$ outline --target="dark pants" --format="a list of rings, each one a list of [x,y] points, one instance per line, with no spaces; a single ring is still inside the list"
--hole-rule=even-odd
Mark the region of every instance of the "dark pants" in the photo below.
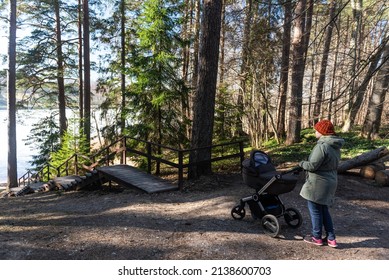
[[[335,238],[334,230],[333,225],[332,219],[327,205],[323,205],[310,201],[308,201],[308,207],[311,219],[312,227],[312,236],[318,239],[322,239],[322,229],[324,225],[324,228],[326,233],[326,237],[330,240],[334,240]]]

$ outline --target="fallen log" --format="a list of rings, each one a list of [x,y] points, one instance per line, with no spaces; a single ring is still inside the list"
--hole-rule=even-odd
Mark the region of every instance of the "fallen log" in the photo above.
[[[376,174],[378,171],[385,170],[386,167],[384,163],[374,163],[361,167],[360,171],[360,175],[365,178],[370,179],[375,179]]]
[[[382,157],[389,155],[389,150],[384,146],[379,148],[378,148],[368,152],[366,152],[358,156],[346,161],[340,163],[338,167],[338,173],[343,173],[350,169],[366,165],[373,161],[377,160]]]
[[[389,154],[387,155],[382,157],[370,163],[374,164],[379,163],[379,164],[382,163],[386,165],[387,166],[389,166]]]
[[[376,183],[380,186],[385,187],[389,187],[389,170],[380,170],[382,171],[377,171],[375,178]]]

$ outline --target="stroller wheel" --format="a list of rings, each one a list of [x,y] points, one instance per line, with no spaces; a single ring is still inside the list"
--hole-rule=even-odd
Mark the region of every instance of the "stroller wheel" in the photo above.
[[[246,211],[245,210],[244,206],[240,205],[236,205],[236,206],[232,208],[231,213],[232,217],[236,220],[240,220],[244,218],[245,216]]]
[[[262,226],[264,229],[266,233],[272,237],[277,237],[280,231],[280,226],[278,220],[274,215],[268,214],[264,216],[261,221]]]
[[[287,224],[292,228],[297,228],[301,226],[302,222],[302,216],[298,210],[292,207],[286,209],[284,214],[284,218]]]

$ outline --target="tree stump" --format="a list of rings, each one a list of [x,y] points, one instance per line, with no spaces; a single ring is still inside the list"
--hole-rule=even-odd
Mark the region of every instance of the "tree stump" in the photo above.
[[[389,187],[389,170],[381,170],[376,172],[375,180],[378,185],[384,187]]]
[[[376,174],[378,171],[385,170],[385,168],[386,168],[384,163],[376,163],[374,164],[370,164],[366,166],[363,166],[360,170],[360,175],[365,178],[370,179],[375,179]]]

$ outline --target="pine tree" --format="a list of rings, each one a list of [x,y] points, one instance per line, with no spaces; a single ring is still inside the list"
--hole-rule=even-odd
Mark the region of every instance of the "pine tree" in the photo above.
[[[16,28],[17,30],[16,24],[17,0],[9,0],[9,29],[8,52],[8,167],[7,182],[8,180],[7,188],[9,189],[17,187],[17,160],[16,137]]]
[[[72,97],[76,97],[78,89],[75,83],[77,66],[76,62],[77,52],[77,47],[74,33],[76,32],[76,7],[69,5],[63,1],[58,0],[52,1],[44,0],[46,1],[33,1],[25,2],[23,7],[24,11],[23,18],[25,24],[31,26],[30,30],[30,34],[22,39],[18,51],[19,66],[18,71],[18,87],[24,90],[25,94],[21,104],[30,107],[47,107],[59,110],[59,124],[61,133],[66,130],[67,121],[66,118],[66,107],[73,102]]]
[[[129,133],[154,142],[174,145],[185,142],[180,121],[180,104],[181,96],[187,94],[182,79],[178,74],[181,61],[178,57],[182,42],[179,38],[180,6],[172,1],[148,0],[143,3],[136,23],[137,27],[132,42],[132,47],[129,56],[129,62],[130,68],[126,69],[130,80],[134,81],[129,88],[127,108],[134,123],[129,127]]]
[[[89,151],[89,144],[86,136],[81,127],[79,130],[78,127],[79,121],[74,119],[71,125],[69,125],[68,129],[62,136],[60,148],[56,151],[50,154],[50,165],[56,168],[64,164],[65,161],[69,159],[76,154],[84,155],[88,155]],[[85,158],[81,157],[77,159],[80,164],[85,163],[89,164]],[[75,159],[72,159],[72,163],[74,164]]]
[[[35,166],[35,169],[38,170],[45,164],[47,163],[51,153],[57,151],[60,147],[60,138],[58,122],[57,117],[58,113],[53,111],[50,115],[45,117],[41,119],[34,125],[30,132],[29,137],[26,141],[25,144],[29,146],[31,150],[35,151],[30,162],[32,166]]]
[[[200,60],[199,76],[194,105],[193,128],[192,132],[191,147],[194,149],[212,146],[214,120],[215,104],[219,49],[221,25],[222,0],[207,0],[204,4],[204,10],[202,20],[202,36],[200,42],[199,62]],[[197,178],[203,175],[207,175],[212,172],[210,159],[211,157],[211,149],[199,149],[191,152],[190,157],[190,163],[204,162],[200,165],[195,165],[190,168],[189,173],[189,178]]]

